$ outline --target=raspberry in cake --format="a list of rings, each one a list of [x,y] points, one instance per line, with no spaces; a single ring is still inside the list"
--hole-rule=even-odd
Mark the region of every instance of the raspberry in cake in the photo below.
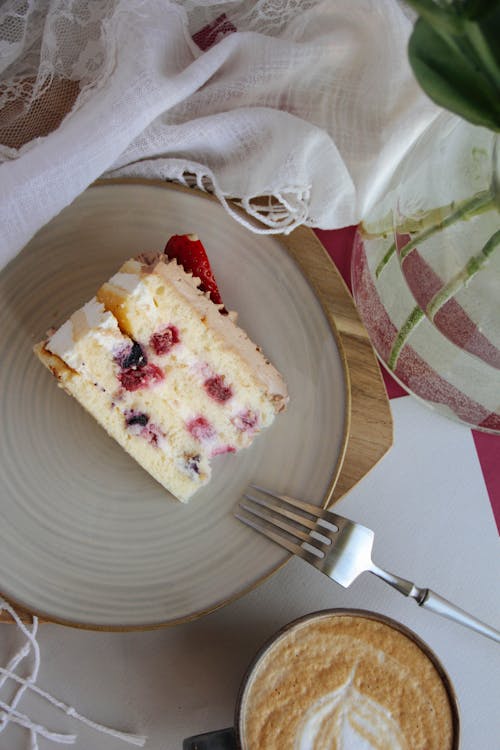
[[[217,455],[235,452],[251,444],[256,435],[272,423],[277,413],[284,410],[288,401],[287,389],[282,377],[219,302],[218,288],[204,289],[199,278],[162,253],[142,255],[127,261],[112,278],[101,287],[94,298],[71,316],[57,331],[34,348],[38,356],[57,378],[61,386],[80,403],[137,462],[178,499],[184,502],[211,479],[210,461]],[[185,242],[200,242],[188,236]]]

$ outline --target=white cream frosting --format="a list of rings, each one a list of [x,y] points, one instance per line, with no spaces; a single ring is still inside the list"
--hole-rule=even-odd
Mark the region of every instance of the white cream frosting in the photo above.
[[[151,294],[143,282],[140,274],[120,271],[108,280],[108,284],[127,291],[137,304],[146,311],[154,311],[154,303]]]
[[[110,278],[108,283],[116,286],[126,290],[132,294],[136,289],[137,285],[140,280],[136,273],[130,273],[118,272]]]
[[[53,334],[49,337],[46,346],[49,351],[58,356],[71,368],[78,370],[82,368],[82,358],[77,345],[79,340],[85,336],[93,337],[102,345],[109,349],[116,345],[117,339],[122,341],[123,337],[112,313],[106,311],[104,307],[96,298],[93,298],[77,311]]]

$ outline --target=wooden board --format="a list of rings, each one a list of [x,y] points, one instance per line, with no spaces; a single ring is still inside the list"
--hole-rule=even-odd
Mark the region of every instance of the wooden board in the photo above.
[[[288,236],[280,238],[300,264],[301,260],[296,251],[297,246],[302,248],[301,254],[308,256],[308,275],[313,281],[321,298],[327,305],[332,314],[346,357],[351,386],[351,416],[349,437],[344,462],[333,495],[334,502],[342,497],[368,473],[389,450],[393,442],[393,423],[389,404],[379,365],[368,336],[356,310],[352,297],[345,283],[320,242],[312,230],[301,227]],[[332,264],[335,273],[325,275],[324,270],[326,264]]]
[[[389,450],[393,441],[393,428],[390,408],[378,363],[367,334],[358,315],[352,298],[342,278],[322,245],[312,230],[302,226],[287,236],[278,237],[300,266],[307,267],[307,277],[311,280],[324,307],[336,326],[345,355],[351,386],[351,404],[350,425],[345,456],[333,494],[333,503],[341,498],[368,473]],[[27,621],[31,620],[30,614],[17,607],[16,611]],[[11,622],[10,616],[0,612],[0,622]]]

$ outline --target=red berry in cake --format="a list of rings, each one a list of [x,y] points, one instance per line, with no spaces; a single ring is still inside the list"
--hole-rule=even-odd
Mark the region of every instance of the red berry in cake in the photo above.
[[[222,300],[204,246],[195,234],[186,234],[184,235],[174,235],[169,239],[165,248],[164,253],[171,259],[176,259],[183,267],[186,272],[189,272],[200,279],[201,283],[199,287],[202,291],[210,293],[211,300],[216,304],[222,304]]]
[[[208,378],[204,383],[204,387],[209,396],[220,403],[224,403],[232,397],[233,393],[232,388],[226,384],[223,376],[219,375]]]
[[[210,453],[211,458],[221,455],[229,453],[235,453],[237,449],[233,446],[229,445],[220,445],[212,450],[211,455]]]
[[[147,440],[152,446],[157,447],[160,439],[165,437],[165,433],[156,425],[151,423],[146,425],[141,432],[141,436]]]
[[[158,356],[167,354],[172,348],[176,344],[180,342],[179,332],[176,326],[170,325],[153,334],[150,339],[149,344]]]
[[[235,428],[243,432],[250,432],[255,429],[258,423],[258,415],[254,412],[248,409],[238,414],[231,420]]]
[[[153,364],[147,364],[141,367],[126,369],[119,373],[118,377],[122,386],[128,391],[134,391],[148,387],[153,384],[162,380],[164,376],[160,368]]]
[[[206,418],[202,416],[199,416],[189,421],[186,426],[191,435],[197,440],[200,441],[209,440],[215,437],[216,433],[214,428]]]
[[[166,436],[159,426],[150,422],[150,418],[148,414],[132,409],[125,412],[125,421],[126,425],[134,436],[139,436],[144,439],[153,446],[157,447],[161,438],[165,438]]]

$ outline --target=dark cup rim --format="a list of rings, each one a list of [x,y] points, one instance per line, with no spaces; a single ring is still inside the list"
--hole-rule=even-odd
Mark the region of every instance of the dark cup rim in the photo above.
[[[276,641],[289,631],[308,621],[333,616],[349,616],[378,621],[391,627],[407,637],[428,657],[441,678],[447,694],[452,716],[453,740],[451,750],[459,750],[460,742],[460,719],[458,698],[451,680],[447,672],[436,654],[423,639],[407,626],[388,616],[375,611],[356,608],[333,608],[314,611],[299,617],[287,623],[266,640],[258,650],[249,664],[241,681],[237,696],[234,723],[238,748],[243,749],[241,741],[240,724],[242,717],[242,703],[246,688],[253,673],[261,659]]]

